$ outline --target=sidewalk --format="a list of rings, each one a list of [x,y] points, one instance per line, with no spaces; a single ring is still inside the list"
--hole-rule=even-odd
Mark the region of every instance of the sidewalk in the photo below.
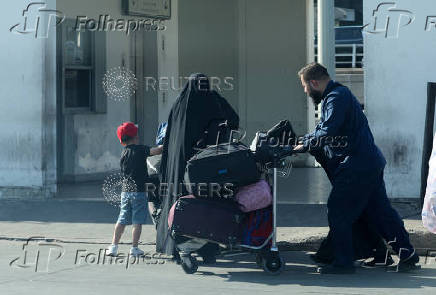
[[[119,210],[104,201],[88,200],[53,199],[36,201],[10,200],[0,200],[0,240],[25,240],[31,237],[43,237],[57,240],[67,243],[85,243],[106,244],[110,243],[114,224]],[[316,250],[319,244],[328,231],[325,205],[317,204],[281,204],[278,208],[278,239],[282,250]],[[417,209],[405,204],[394,204],[401,216],[408,216],[405,220],[406,227],[410,233],[411,239],[416,248],[436,249],[436,235],[430,233],[423,228]],[[155,230],[150,219],[144,227],[140,243],[151,245],[155,244]],[[126,233],[122,241],[127,244],[130,240],[130,234]]]

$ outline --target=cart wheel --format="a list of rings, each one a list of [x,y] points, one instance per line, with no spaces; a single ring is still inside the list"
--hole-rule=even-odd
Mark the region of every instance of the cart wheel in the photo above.
[[[263,257],[262,260],[262,266],[263,270],[269,274],[273,275],[277,275],[281,273],[283,271],[285,263],[284,262],[283,258],[282,258],[278,255],[269,255],[271,256]]]
[[[258,267],[263,268],[263,259],[261,254],[256,254],[256,263]]]
[[[186,274],[192,274],[196,272],[198,268],[198,263],[195,257],[194,257],[190,255],[185,255],[187,256],[181,256],[181,265]]]

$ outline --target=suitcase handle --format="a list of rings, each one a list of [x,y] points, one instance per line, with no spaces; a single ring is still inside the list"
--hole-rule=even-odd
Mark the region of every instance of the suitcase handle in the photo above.
[[[209,130],[212,124],[218,121],[222,121],[221,122],[218,126],[219,129],[223,129],[223,128],[228,126],[227,120],[221,119],[212,119],[205,128],[203,132],[203,135],[195,144],[194,150],[200,150],[200,152],[203,148],[207,148],[207,146],[209,135]],[[217,137],[215,143],[219,142],[221,130],[218,130]]]
[[[194,150],[199,151],[203,150],[203,149],[208,147],[207,145],[208,139],[207,141],[210,125],[217,121],[222,121],[217,126],[218,130],[215,142],[214,143],[217,147],[217,151],[218,149],[219,143],[222,138],[222,135],[230,131],[229,141],[228,144],[233,142],[238,143],[244,139],[246,135],[246,131],[244,129],[241,133],[241,130],[230,129],[228,120],[218,119],[214,119],[209,122],[203,133],[203,137],[195,143]],[[239,138],[235,138],[235,134],[240,134]],[[214,145],[209,145],[212,146]]]
[[[228,128],[228,120],[225,120],[225,121],[218,125],[218,129],[219,128],[216,140],[216,145],[218,146],[221,135],[221,133],[223,130]]]

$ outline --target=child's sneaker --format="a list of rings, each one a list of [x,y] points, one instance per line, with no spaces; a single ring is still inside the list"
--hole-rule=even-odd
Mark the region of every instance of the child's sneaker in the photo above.
[[[115,256],[117,256],[118,246],[118,245],[111,244],[111,245],[107,247],[106,251],[106,255],[109,256],[117,257]]]
[[[137,247],[132,247],[130,250],[130,255],[133,256],[140,256],[144,255],[144,251],[143,251]]]

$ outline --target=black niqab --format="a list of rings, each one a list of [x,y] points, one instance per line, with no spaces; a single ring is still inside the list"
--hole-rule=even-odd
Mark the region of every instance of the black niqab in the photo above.
[[[177,184],[183,183],[185,169],[187,162],[197,151],[197,143],[204,138],[204,133],[211,121],[218,120],[227,120],[229,128],[236,129],[239,127],[239,117],[227,101],[215,91],[211,90],[208,78],[202,74],[192,74],[187,83],[171,109],[168,120],[168,125],[163,147],[161,168],[162,174],[162,183],[168,185],[168,190],[162,197],[162,210],[159,223],[157,228],[156,251],[172,255],[174,248],[174,242],[169,234],[167,219],[170,208],[179,197],[188,194],[185,187]]]

